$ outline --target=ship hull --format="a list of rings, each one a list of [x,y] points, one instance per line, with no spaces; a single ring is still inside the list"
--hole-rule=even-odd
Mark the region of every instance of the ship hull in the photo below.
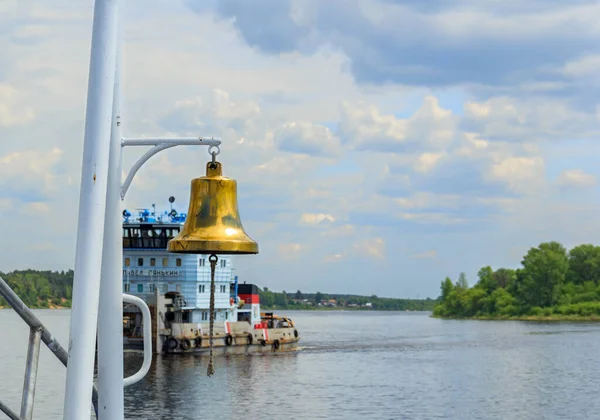
[[[241,341],[232,340],[231,344],[227,345],[224,338],[214,338],[213,355],[238,355],[262,353],[288,352],[297,350],[299,339],[290,339],[286,341],[272,340],[268,341],[262,340],[248,344],[246,336]],[[164,354],[190,354],[201,355],[210,353],[209,341],[207,337],[203,338],[200,348],[196,346],[194,340],[188,340],[188,343],[181,345],[186,341],[182,340],[177,340],[176,346],[174,341],[169,341],[169,337],[165,337],[164,343],[159,353]],[[124,350],[135,351],[143,351],[143,339],[139,338],[124,338]]]

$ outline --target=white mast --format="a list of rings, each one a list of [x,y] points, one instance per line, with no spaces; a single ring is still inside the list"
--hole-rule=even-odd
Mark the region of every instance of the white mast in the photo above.
[[[119,0],[95,0],[86,117],[76,248],[70,333],[64,408],[64,420],[81,420],[90,418],[91,403],[93,380],[101,271],[109,159],[109,141],[111,134],[111,127],[116,61]]]

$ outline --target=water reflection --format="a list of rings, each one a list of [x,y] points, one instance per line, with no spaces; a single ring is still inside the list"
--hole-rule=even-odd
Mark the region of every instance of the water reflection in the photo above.
[[[227,418],[237,417],[236,413],[245,412],[265,395],[259,384],[261,379],[270,377],[274,381],[279,381],[282,375],[294,375],[297,358],[296,353],[284,353],[275,355],[236,355],[214,357],[215,373],[211,378],[206,375],[208,360],[208,356],[159,356],[155,357],[148,375],[143,381],[127,388],[126,403],[128,418],[146,418],[156,412],[166,416],[170,413],[180,418],[208,418],[222,417]],[[129,352],[126,356],[127,375],[133,373],[142,363],[141,355]]]

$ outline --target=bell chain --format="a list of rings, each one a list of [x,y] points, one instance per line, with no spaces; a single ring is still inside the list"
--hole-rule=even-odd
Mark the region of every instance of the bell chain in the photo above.
[[[218,259],[217,255],[212,254],[209,258],[211,269],[211,278],[210,301],[210,318],[209,337],[210,357],[208,366],[207,370],[207,374],[209,377],[214,374],[213,353],[213,335],[215,312],[215,272]]]

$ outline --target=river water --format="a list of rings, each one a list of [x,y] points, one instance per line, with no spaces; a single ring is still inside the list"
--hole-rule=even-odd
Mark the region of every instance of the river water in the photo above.
[[[302,338],[300,351],[286,354],[220,357],[216,359],[214,377],[206,377],[207,358],[203,356],[155,357],[149,375],[139,383],[126,389],[126,418],[137,419],[418,419],[487,420],[600,419],[600,323],[535,323],[504,321],[456,321],[431,319],[429,313],[389,312],[287,312],[296,322]],[[0,310],[0,399],[18,412],[28,332],[12,310]],[[41,355],[34,419],[61,419],[66,371],[44,346]],[[65,310],[40,310],[35,312],[62,343],[67,343],[70,311]],[[126,353],[126,369],[128,376],[142,364],[140,354]]]

